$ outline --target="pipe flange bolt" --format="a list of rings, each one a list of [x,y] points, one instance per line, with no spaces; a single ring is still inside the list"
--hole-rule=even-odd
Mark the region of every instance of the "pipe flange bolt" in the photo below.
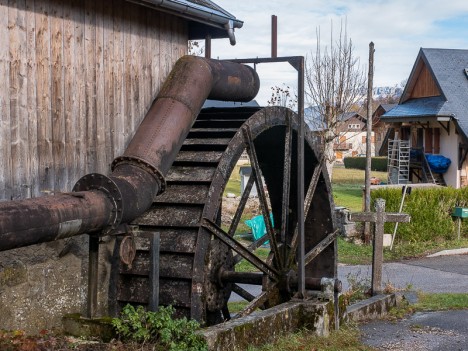
[[[96,173],[92,173],[84,176],[78,180],[73,189],[73,192],[77,192],[94,190],[98,190],[106,194],[106,195],[110,200],[113,206],[112,213],[113,214],[112,223],[108,227],[103,230],[103,234],[107,234],[116,229],[122,220],[124,207],[120,190],[114,181],[110,178],[104,175]]]

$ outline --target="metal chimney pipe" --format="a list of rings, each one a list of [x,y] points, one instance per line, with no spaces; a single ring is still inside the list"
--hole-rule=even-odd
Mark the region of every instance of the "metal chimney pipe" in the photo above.
[[[239,101],[251,101],[256,95],[259,88],[259,77],[251,67],[230,62],[224,62],[192,56],[185,56],[177,61],[161,90],[123,155],[115,159],[112,166],[113,171],[111,175],[89,174],[80,179],[74,187],[74,192],[25,200],[0,202],[0,251],[61,239],[84,233],[104,231],[104,234],[114,229],[121,223],[129,222],[146,211],[151,205],[156,195],[164,191],[165,183],[164,179],[204,102],[207,98],[220,100]]]

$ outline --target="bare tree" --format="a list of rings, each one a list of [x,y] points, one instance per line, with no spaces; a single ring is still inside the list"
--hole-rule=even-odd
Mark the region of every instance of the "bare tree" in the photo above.
[[[364,71],[360,66],[359,58],[355,56],[352,40],[348,39],[346,23],[341,22],[338,39],[335,41],[333,37],[333,24],[331,28],[330,46],[322,49],[320,29],[317,29],[317,43],[316,50],[309,55],[306,60],[306,100],[314,111],[312,118],[309,117],[309,122],[320,135],[327,168],[331,177],[333,165],[335,161],[334,142],[339,134],[340,128],[343,123],[342,117],[347,112],[353,111],[365,92],[365,76]]]
[[[267,102],[268,106],[280,106],[289,108],[289,109],[297,111],[297,107],[298,99],[297,94],[288,86],[283,82],[281,87],[276,85],[271,87],[271,97]]]

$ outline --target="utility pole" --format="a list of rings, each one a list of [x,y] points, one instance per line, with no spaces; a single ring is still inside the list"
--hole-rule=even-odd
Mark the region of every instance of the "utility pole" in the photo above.
[[[370,212],[370,189],[371,167],[372,138],[372,99],[374,67],[374,53],[375,51],[373,42],[370,42],[369,47],[368,83],[367,98],[367,122],[366,145],[366,158],[365,181],[365,205],[364,212]],[[370,223],[366,222],[364,228],[364,242],[369,243],[371,238]]]

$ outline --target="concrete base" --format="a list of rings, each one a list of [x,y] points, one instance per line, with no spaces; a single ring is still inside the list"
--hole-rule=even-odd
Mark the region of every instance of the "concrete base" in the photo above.
[[[377,295],[370,298],[349,306],[346,311],[348,321],[362,321],[375,319],[380,318],[388,313],[390,309],[397,306],[397,299],[395,294],[391,294],[387,295]]]
[[[254,313],[254,314],[218,325],[204,329],[202,333],[207,340],[209,351],[240,351],[247,350],[249,346],[258,346],[273,342],[285,333],[292,333],[305,328],[318,335],[323,336],[327,336],[334,327],[334,308],[332,302],[308,301],[304,302],[288,302],[267,310]]]
[[[68,314],[62,318],[63,328],[64,333],[70,335],[77,337],[83,337],[88,338],[97,337],[103,341],[107,342],[116,337],[114,330],[111,323],[112,318],[97,318],[91,319],[83,317],[78,314]]]

